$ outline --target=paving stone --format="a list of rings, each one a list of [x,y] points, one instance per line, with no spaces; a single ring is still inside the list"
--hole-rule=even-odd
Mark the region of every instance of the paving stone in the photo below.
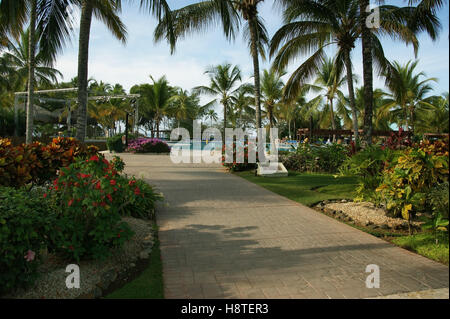
[[[443,288],[449,288],[449,271],[448,267],[392,245],[384,241],[269,191],[232,174],[227,173],[218,164],[173,164],[168,156],[120,154],[126,164],[125,173],[142,176],[164,193],[165,203],[158,205],[157,216],[166,298],[273,298],[277,297],[306,298],[366,298]],[[369,289],[365,287],[365,280],[369,274],[364,271],[369,263],[380,266],[380,288]]]

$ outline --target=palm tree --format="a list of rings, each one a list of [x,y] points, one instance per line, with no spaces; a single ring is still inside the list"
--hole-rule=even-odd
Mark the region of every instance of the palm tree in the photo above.
[[[206,114],[205,118],[210,120],[210,127],[212,127],[212,123],[213,121],[217,121],[218,120],[218,116],[216,112],[214,111],[216,110],[210,109]]]
[[[326,100],[326,106],[328,106],[328,111],[332,130],[336,130],[336,120],[333,102],[334,102],[335,98],[344,99],[344,95],[340,89],[345,83],[347,79],[343,74],[342,69],[337,67],[336,60],[324,58],[321,63],[316,72],[317,76],[314,84],[310,86],[313,91],[324,92],[323,96]],[[336,135],[333,133],[333,142],[335,142]]]
[[[272,68],[269,70],[264,69],[263,74],[261,81],[261,91],[263,99],[263,105],[264,105],[269,122],[270,128],[274,127],[274,113],[277,106],[282,97],[282,91],[284,86],[284,82],[282,81],[281,77],[285,75],[284,71],[279,72]]]
[[[373,89],[373,66],[372,53],[375,45],[379,45],[371,35],[372,30],[367,27],[366,22],[367,15],[366,10],[369,4],[369,0],[359,0],[361,16],[359,21],[361,30],[364,89],[364,103],[365,107],[364,118],[364,137],[366,144],[371,144],[372,140],[372,124],[374,92]],[[442,7],[445,1],[440,0],[412,0],[407,3],[411,4],[418,3],[417,7],[405,7],[393,11],[397,18],[400,16],[395,11],[402,11],[402,20],[406,21],[407,26],[415,35],[424,30],[431,37],[433,41],[437,39],[440,26],[436,11]]]
[[[399,117],[399,125],[404,125],[406,131],[410,131],[414,134],[414,124],[416,120],[415,113],[418,108],[426,107],[432,107],[426,95],[432,90],[432,86],[428,83],[432,81],[436,82],[438,80],[434,78],[430,78],[420,79],[426,76],[424,72],[415,73],[415,69],[418,62],[417,60],[413,62],[409,61],[405,66],[396,61],[393,62],[393,72],[389,75],[389,79],[387,83],[390,92],[382,108],[388,109]]]
[[[78,105],[79,109],[77,123],[77,131],[76,138],[81,141],[84,141],[86,133],[86,109],[88,92],[87,91],[89,42],[92,18],[92,15],[94,15],[105,23],[107,27],[117,39],[125,43],[126,41],[126,29],[117,14],[121,11],[121,0],[77,0],[81,8],[79,42],[78,65]],[[147,10],[152,14],[156,16],[160,19],[164,15],[169,30],[171,30],[170,15],[170,8],[165,0],[139,0],[141,9]]]
[[[204,72],[210,76],[210,82],[209,86],[199,86],[192,89],[196,92],[217,97],[208,104],[219,102],[223,105],[224,110],[224,114],[223,137],[222,135],[223,145],[225,144],[225,132],[227,121],[227,113],[232,105],[232,95],[240,88],[236,88],[238,81],[241,81],[241,72],[239,68],[228,63],[210,67]]]
[[[185,119],[190,115],[194,113],[195,109],[195,95],[191,96],[188,91],[181,88],[175,88],[176,92],[173,96],[170,97],[169,102],[170,103],[169,108],[169,114],[175,117],[177,121],[177,127],[180,128],[180,120]]]
[[[35,80],[34,76],[36,63],[36,52],[37,46],[40,46],[45,54],[46,65],[51,65],[57,55],[60,51],[71,32],[72,26],[72,22],[70,18],[70,0],[28,0],[24,1],[8,0],[2,0],[0,7],[0,34],[4,42],[6,34],[18,35],[22,30],[28,20],[28,38],[28,72],[27,97],[27,113],[26,136],[26,143],[32,143],[33,119],[33,107]]]
[[[355,140],[359,141],[357,113],[353,83],[351,52],[361,35],[359,6],[357,0],[338,0],[334,1],[312,0],[281,0],[284,9],[283,13],[285,24],[276,32],[271,41],[270,50],[271,56],[277,53],[274,64],[277,69],[283,69],[300,54],[313,52],[300,67],[295,70],[286,84],[285,99],[295,99],[300,87],[317,72],[316,65],[324,56],[325,48],[331,45],[336,45],[338,49],[335,60],[337,69],[346,68],[349,103],[352,113],[352,121],[355,134]],[[382,71],[388,69],[389,63],[386,59],[377,34],[387,34],[398,38],[417,47],[417,40],[414,34],[406,25],[405,19],[402,19],[406,10],[402,11],[393,6],[380,6],[380,12],[384,15],[380,27],[371,32],[372,52],[372,57]]]
[[[254,104],[255,100],[252,94],[254,91],[253,85],[245,83],[239,86],[237,90],[233,93],[231,98],[232,102],[232,116],[233,127],[240,127],[245,129],[255,122],[255,113]]]
[[[236,31],[239,30],[240,16],[246,21],[244,32],[244,38],[248,41],[253,63],[254,87],[254,94],[256,114],[256,126],[261,128],[260,86],[259,61],[259,56],[265,58],[264,48],[268,43],[268,36],[267,31],[261,18],[258,14],[258,5],[264,0],[204,0],[171,12],[172,18],[169,25],[164,21],[158,25],[155,31],[155,41],[159,41],[163,39],[168,39],[171,44],[171,51],[174,52],[176,41],[195,31],[203,31],[211,26],[220,24],[227,39],[234,39]],[[172,30],[168,26],[173,26]]]
[[[156,137],[159,138],[159,133],[160,123],[164,116],[168,114],[171,100],[172,95],[173,96],[174,92],[173,88],[169,86],[168,82],[165,76],[163,76],[156,81],[151,75],[150,78],[153,83],[146,85],[141,85],[140,93],[145,101],[146,102],[142,105],[144,114],[153,113],[153,120],[156,126]]]
[[[430,106],[426,108],[422,108],[418,110],[417,122],[416,123],[417,131],[420,133],[424,133],[428,132],[435,133],[449,133],[449,95],[447,91],[440,96],[433,96],[428,99]]]

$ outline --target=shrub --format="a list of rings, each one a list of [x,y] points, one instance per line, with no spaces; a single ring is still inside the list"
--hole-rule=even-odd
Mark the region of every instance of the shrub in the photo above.
[[[96,259],[108,256],[110,248],[121,246],[132,234],[127,224],[122,222],[119,212],[123,196],[116,196],[120,189],[125,187],[125,179],[119,176],[117,171],[113,167],[103,156],[95,155],[86,160],[79,160],[67,167],[61,169],[59,177],[54,180],[50,195],[45,195],[53,199],[58,207],[58,215],[57,235],[54,239],[56,251],[76,260],[84,258],[92,258]]]
[[[399,152],[392,151],[388,148],[383,147],[377,144],[369,146],[353,155],[345,160],[339,169],[340,175],[355,176],[358,178],[358,186],[356,190],[357,197],[354,199],[358,201],[367,200],[372,201],[378,204],[381,199],[379,195],[375,191],[382,181],[383,179],[383,172],[386,166],[398,156]]]
[[[55,216],[47,202],[38,197],[30,196],[29,191],[0,186],[0,294],[17,287],[25,287],[33,283],[37,276],[37,267],[39,262],[41,249],[47,246],[49,238],[45,235],[52,232],[55,219]]]
[[[122,142],[122,136],[124,135],[115,135],[115,136],[108,138],[106,144],[107,142],[107,147],[110,152],[115,151],[113,152],[119,153],[123,152],[125,148],[125,146]]]
[[[0,139],[0,185],[16,187],[21,187],[29,183],[36,184],[42,184],[55,177],[57,172],[60,167],[64,167],[75,161],[75,157],[80,157],[85,158],[97,153],[98,149],[94,146],[86,146],[80,143],[74,138],[60,138],[54,138],[50,144],[44,144],[37,142],[29,144],[22,144],[14,147],[9,139]]]
[[[130,141],[128,145],[127,151],[134,153],[170,153],[170,146],[166,142],[156,138],[139,138]]]
[[[256,169],[257,165],[258,164],[249,162],[249,148],[256,147],[252,144],[250,144],[250,145],[246,143],[242,146],[237,146],[235,142],[233,144],[233,162],[231,163],[226,163],[225,160],[226,160],[225,153],[225,146],[223,147],[222,152],[222,165],[228,169],[230,171],[242,171]],[[244,156],[244,162],[240,163],[237,162],[237,158],[236,156],[237,152],[243,152]],[[258,155],[256,151],[256,162],[258,159]]]
[[[393,165],[385,169],[383,173],[384,178],[382,184],[377,188],[386,203],[387,209],[396,215],[400,215],[409,222],[415,213],[425,211],[432,208],[428,199],[427,195],[435,185],[448,181],[449,165],[448,155],[438,155],[429,150],[419,148],[417,149],[409,149],[404,152]]]
[[[387,146],[389,149],[394,150],[405,149],[412,146],[412,142],[408,132],[404,131],[400,126],[398,133],[391,132],[389,137],[386,141],[385,146]]]
[[[103,155],[95,155],[86,160],[79,160],[67,167],[61,169],[59,177],[54,180],[50,194],[46,195],[53,200],[59,208],[59,215],[57,228],[58,234],[54,239],[56,251],[76,260],[87,258],[103,258],[109,256],[111,247],[119,247],[133,235],[127,224],[121,221],[121,215],[129,215],[137,217],[146,217],[153,212],[155,203],[161,196],[155,192],[151,186],[140,180],[129,179],[119,174],[125,165],[120,158],[116,157],[110,162],[105,159]]]
[[[285,155],[280,155],[280,160],[287,169],[302,172],[316,172],[335,173],[342,164],[347,158],[347,154],[348,150],[343,146],[339,144],[335,144],[319,146],[311,145],[307,143],[301,143],[297,148],[296,152]]]

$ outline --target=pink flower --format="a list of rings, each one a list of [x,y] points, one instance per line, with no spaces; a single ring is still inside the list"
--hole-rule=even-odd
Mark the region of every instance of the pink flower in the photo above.
[[[25,256],[24,255],[24,260],[25,258],[27,262],[33,261],[35,257],[35,252],[31,250],[28,250]]]

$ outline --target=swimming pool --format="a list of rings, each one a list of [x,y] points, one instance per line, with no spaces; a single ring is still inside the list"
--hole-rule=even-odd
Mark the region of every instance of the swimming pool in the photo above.
[[[206,145],[214,145],[214,148],[219,149],[220,149],[222,145],[222,141],[208,141],[208,143],[205,141],[199,141],[195,143],[191,140],[189,143],[180,141],[179,142],[171,141],[166,141],[169,146],[178,148],[179,147],[185,147],[190,146],[188,147],[192,150],[204,150]],[[278,150],[281,151],[294,151],[297,147],[298,143],[279,143],[278,146]],[[271,143],[266,143],[266,150],[270,150]],[[239,143],[237,145],[241,146]],[[213,146],[208,146],[211,147]]]

